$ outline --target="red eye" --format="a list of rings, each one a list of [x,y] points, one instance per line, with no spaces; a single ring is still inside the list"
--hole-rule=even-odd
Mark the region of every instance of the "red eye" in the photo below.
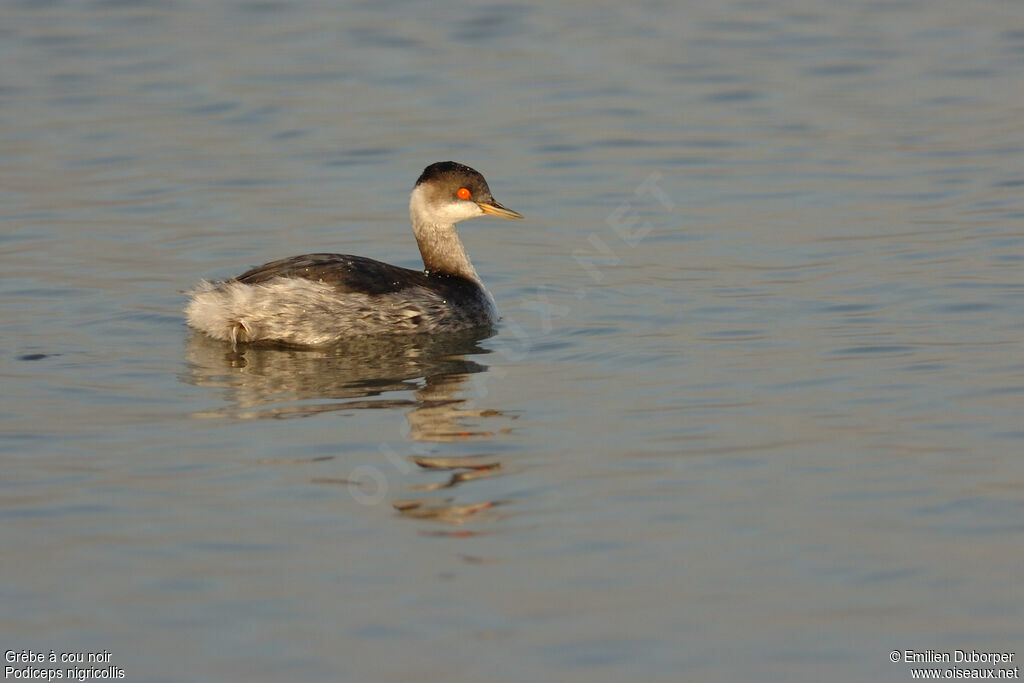
[[[457,195],[460,199],[467,200],[471,197],[471,193],[468,189],[463,187],[457,191]]]

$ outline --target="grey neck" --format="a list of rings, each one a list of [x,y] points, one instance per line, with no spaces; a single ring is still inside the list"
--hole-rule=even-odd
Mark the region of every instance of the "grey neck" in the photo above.
[[[426,270],[430,273],[453,275],[463,277],[482,285],[479,277],[472,265],[456,231],[455,222],[471,216],[455,216],[445,206],[436,201],[431,202],[431,188],[422,184],[414,188],[410,200],[410,217],[413,229]]]
[[[416,216],[413,216],[413,229],[425,268],[430,274],[443,274],[460,276],[481,284],[480,278],[471,263],[453,224],[437,224],[418,221]]]

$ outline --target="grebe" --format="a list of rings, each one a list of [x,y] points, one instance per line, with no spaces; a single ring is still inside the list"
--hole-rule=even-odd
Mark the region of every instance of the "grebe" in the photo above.
[[[192,293],[185,311],[189,325],[216,339],[236,344],[262,342],[301,346],[318,346],[357,336],[452,331],[489,326],[498,320],[494,301],[474,269],[457,234],[455,223],[487,214],[516,220],[522,216],[496,202],[483,175],[468,166],[449,161],[428,165],[417,181],[410,197],[410,219],[426,271],[417,271],[358,256],[318,253],[277,260],[252,269],[232,279],[214,283],[202,281]]]

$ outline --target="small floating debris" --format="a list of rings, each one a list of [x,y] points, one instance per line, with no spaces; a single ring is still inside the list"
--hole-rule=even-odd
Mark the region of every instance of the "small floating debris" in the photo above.
[[[487,502],[457,505],[451,504],[451,499],[423,499],[421,500],[398,500],[391,503],[402,514],[409,517],[420,519],[434,519],[455,524],[465,522],[466,518],[479,512],[494,507],[495,502]]]
[[[313,477],[310,481],[315,484],[325,484],[348,485],[362,486],[363,482],[343,478],[331,477]]]
[[[411,485],[407,487],[409,490],[430,491],[453,487],[464,482],[493,476],[496,469],[476,469],[467,471],[455,472],[447,481],[423,484]]]
[[[456,469],[488,470],[499,469],[501,465],[500,461],[488,456],[440,457],[411,456],[409,460],[426,469],[445,469],[449,470]]]
[[[257,461],[258,464],[285,464],[289,465],[296,464],[303,464],[333,460],[337,456],[313,456],[315,457],[293,458],[262,458]]]
[[[25,353],[17,356],[17,359],[21,361],[35,361],[57,356],[62,355],[58,353]]]
[[[441,505],[452,502],[453,498],[436,498],[432,499],[402,499],[393,501],[392,504],[397,510],[404,512],[405,510],[412,509],[425,505]]]
[[[426,530],[420,529],[419,535],[427,537],[460,538],[465,538],[481,536],[491,532],[474,531],[465,529],[455,530]]]

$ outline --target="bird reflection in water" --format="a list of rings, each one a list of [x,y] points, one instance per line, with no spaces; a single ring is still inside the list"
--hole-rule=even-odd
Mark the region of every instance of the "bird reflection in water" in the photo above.
[[[450,488],[462,483],[492,476],[500,470],[501,464],[497,458],[486,456],[470,456],[449,458],[420,456],[409,458],[422,468],[429,470],[453,470],[453,474],[445,481],[411,486],[410,489],[423,491]],[[500,502],[490,501],[466,504],[456,503],[453,498],[429,498],[425,499],[393,500],[393,506],[405,516],[420,519],[431,519],[452,523],[462,523],[472,516],[495,507]]]
[[[199,418],[288,419],[309,417],[331,412],[370,409],[406,409],[410,439],[419,442],[456,442],[493,436],[493,431],[467,429],[464,421],[501,417],[501,411],[467,409],[463,398],[458,397],[472,375],[487,372],[487,366],[466,357],[489,354],[479,343],[491,333],[474,332],[448,335],[352,339],[334,346],[311,349],[243,345],[235,349],[196,333],[189,336],[187,349],[188,369],[182,380],[195,385],[223,389],[227,406],[193,414]],[[501,461],[491,456],[436,457],[417,455],[408,458],[424,472],[451,472],[444,481],[409,485],[412,491],[439,491],[500,473]],[[459,503],[451,498],[394,499],[393,506],[404,517],[452,523],[485,518],[496,502]],[[315,477],[311,481],[318,484],[360,485],[341,477]],[[309,458],[274,460],[271,464],[313,462]],[[412,393],[412,398],[389,397],[397,392]]]

